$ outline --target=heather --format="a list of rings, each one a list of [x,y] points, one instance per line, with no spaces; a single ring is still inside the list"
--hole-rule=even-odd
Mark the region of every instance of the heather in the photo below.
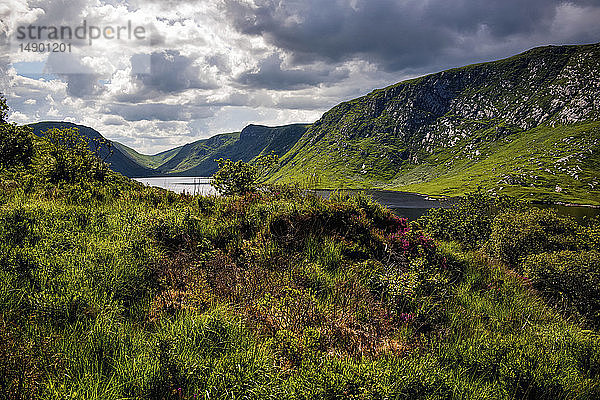
[[[5,131],[32,147],[29,157],[0,164],[0,393],[1,399],[59,398],[106,399],[281,398],[420,398],[427,399],[470,398],[592,399],[600,397],[600,349],[598,337],[598,221],[581,224],[548,211],[537,210],[476,192],[449,210],[434,211],[416,223],[400,218],[365,196],[340,192],[326,200],[301,187],[256,185],[221,196],[190,196],[144,187],[108,170],[70,131],[56,132],[41,140],[25,129],[10,125]]]

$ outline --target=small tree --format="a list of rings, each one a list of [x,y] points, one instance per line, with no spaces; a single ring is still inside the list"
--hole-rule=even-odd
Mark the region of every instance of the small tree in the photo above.
[[[68,182],[73,182],[83,180],[88,180],[103,181],[109,170],[107,164],[102,161],[98,156],[102,143],[97,141],[94,152],[89,149],[88,143],[79,133],[78,128],[52,128],[44,133],[45,146],[43,151],[45,158],[42,168],[45,174],[51,182],[56,183],[61,181]]]
[[[24,126],[19,126],[6,122],[8,111],[8,107],[4,97],[0,94],[0,167],[13,167],[21,165],[26,165],[30,164],[33,154],[33,147],[32,132],[31,128]]]
[[[229,159],[222,158],[215,160],[219,164],[219,169],[213,176],[211,180],[211,184],[221,195],[238,195],[248,193],[255,192],[261,180],[261,173],[277,163],[278,158],[275,154],[258,157],[253,164],[245,162],[241,160],[235,162]]]
[[[31,128],[23,126],[18,126],[14,124],[2,123],[0,126],[0,167],[14,167],[20,165],[29,165],[33,155],[33,145]]]
[[[0,94],[0,124],[2,124],[6,123],[6,119],[8,115],[8,109],[9,109],[5,98],[3,94]]]

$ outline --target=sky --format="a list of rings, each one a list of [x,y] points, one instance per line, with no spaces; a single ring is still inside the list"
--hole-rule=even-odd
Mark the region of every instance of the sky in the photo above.
[[[464,65],[503,58],[542,45],[595,43],[600,41],[600,0],[565,1],[537,0],[221,0],[206,1],[162,0],[1,0],[0,5],[0,88],[11,110],[9,120],[18,124],[49,120],[68,121],[92,127],[111,140],[118,141],[148,155],[220,133],[238,131],[248,124],[278,125],[315,121],[334,105],[406,79]],[[49,43],[53,51],[41,50],[40,43]]]

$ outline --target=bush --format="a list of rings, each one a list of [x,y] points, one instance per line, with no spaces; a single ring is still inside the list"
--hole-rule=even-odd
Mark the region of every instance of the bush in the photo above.
[[[577,234],[579,226],[572,218],[558,215],[554,210],[546,210],[534,208],[521,213],[508,212],[498,215],[493,221],[490,238],[486,246],[487,250],[491,255],[512,266],[516,266],[520,259],[528,255],[551,251],[574,249],[577,245]]]
[[[99,149],[103,144],[98,142],[96,147],[98,148],[96,152],[92,152],[88,147],[88,143],[84,138],[80,136],[77,128],[66,128],[62,129],[52,128],[44,133],[44,143],[41,169],[43,173],[51,183],[66,182],[70,183],[87,180],[96,181],[103,181],[109,172],[108,166],[101,160],[97,156]]]
[[[215,160],[219,166],[219,170],[212,176],[211,185],[217,189],[217,191],[223,195],[240,195],[256,191],[259,183],[259,178],[262,172],[277,162],[277,156],[272,155],[258,157],[253,164],[239,160],[235,162],[229,159],[222,159]]]
[[[561,252],[545,253],[527,256],[523,264],[523,269],[525,274],[532,279],[534,286],[559,309],[583,316],[596,327],[600,327],[600,253],[596,251],[559,251]]]
[[[476,248],[488,239],[491,232],[491,223],[497,214],[506,210],[520,207],[515,200],[504,196],[495,197],[481,190],[476,192],[468,193],[450,208],[439,208],[429,210],[427,214],[419,219],[419,224],[435,238],[448,241],[456,241],[469,248]]]
[[[0,168],[5,167],[9,168],[21,165],[26,166],[30,164],[34,152],[33,148],[32,131],[30,127],[20,127],[15,124],[10,124],[5,121],[8,113],[8,107],[4,97],[0,94]]]
[[[578,239],[583,249],[600,251],[600,217],[596,217],[591,220],[587,226],[582,227]]]
[[[6,100],[2,94],[0,94],[0,123],[4,124],[5,122],[6,124],[6,118],[8,114],[8,105],[6,104]]]
[[[256,168],[252,165],[241,160],[234,162],[229,159],[218,159],[219,169],[212,177],[211,184],[221,195],[239,195],[256,191],[256,185],[257,175]]]
[[[26,166],[30,164],[34,153],[33,146],[31,128],[27,127],[19,127],[14,124],[0,123],[0,167],[7,167]]]

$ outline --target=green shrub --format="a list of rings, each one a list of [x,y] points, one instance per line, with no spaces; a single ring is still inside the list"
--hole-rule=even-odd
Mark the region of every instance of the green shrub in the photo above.
[[[583,316],[596,327],[600,327],[600,253],[596,251],[562,251],[530,255],[524,260],[522,268],[525,274],[532,279],[533,285],[555,306],[559,309],[574,314]]]
[[[34,150],[32,138],[32,130],[28,127],[20,127],[15,124],[10,124],[5,121],[8,113],[8,108],[5,97],[0,94],[0,168],[9,168],[19,166],[28,166],[33,156]]]
[[[551,251],[574,249],[577,245],[577,234],[579,226],[572,218],[558,215],[554,210],[548,210],[533,208],[523,212],[508,212],[498,215],[493,221],[490,239],[486,246],[488,253],[511,266],[516,266],[520,259],[528,255]]]
[[[595,217],[597,218],[592,219],[588,225],[583,227],[580,230],[578,237],[578,241],[583,249],[586,249],[600,251],[600,217]]]
[[[235,162],[229,159],[222,159],[214,160],[219,164],[219,169],[213,176],[211,180],[211,185],[217,189],[217,191],[223,195],[242,195],[248,193],[255,192],[260,182],[261,173],[276,163],[278,159],[275,155],[259,156],[253,164],[248,163],[241,160]]]
[[[494,218],[497,214],[508,209],[515,209],[521,206],[515,200],[504,196],[498,197],[493,196],[488,193],[479,190],[466,195],[449,208],[438,208],[430,209],[427,214],[421,217],[418,221],[423,228],[435,238],[447,241],[456,241],[468,248],[476,248],[488,239],[491,232],[491,225]]]
[[[234,162],[230,160],[218,159],[219,169],[212,177],[211,184],[217,191],[223,195],[228,195],[243,194],[256,191],[256,186],[257,174],[254,166],[241,160]]]
[[[14,124],[0,123],[0,167],[7,167],[26,166],[30,164],[34,153],[31,128],[27,127],[20,127]]]
[[[61,182],[73,183],[80,181],[104,181],[105,177],[109,174],[109,169],[107,165],[97,157],[98,152],[92,152],[89,148],[88,143],[79,133],[77,128],[63,128],[65,129],[52,128],[44,133],[44,145],[42,148],[42,156],[40,162],[40,168],[43,174],[50,182],[55,184]],[[102,145],[102,143],[98,143],[98,147]]]

